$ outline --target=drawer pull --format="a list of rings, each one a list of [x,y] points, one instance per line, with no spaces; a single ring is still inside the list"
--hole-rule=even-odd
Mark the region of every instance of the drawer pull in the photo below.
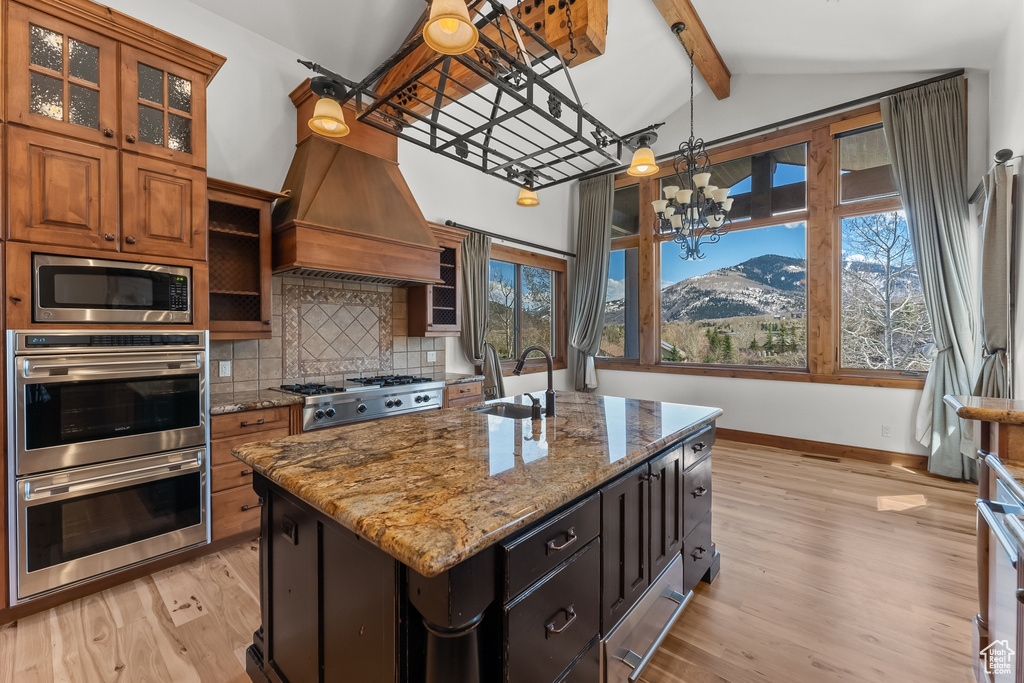
[[[249,469],[244,469],[240,471],[240,476],[244,477],[249,475],[253,472]]]
[[[240,423],[240,427],[243,428],[249,426],[249,422],[247,421],[243,421]],[[254,424],[258,425],[262,425],[265,423],[265,419],[261,418]]]
[[[699,442],[691,447],[694,452],[700,452],[704,450],[707,446],[704,442]]]
[[[553,552],[561,551],[575,543],[578,539],[574,526],[566,531],[566,541],[560,545],[556,545],[556,540],[551,540],[547,541],[546,546],[547,549],[546,554],[550,554]]]
[[[694,595],[692,590],[684,596],[670,589],[662,595],[678,603],[667,622],[644,654],[642,655],[630,650],[616,652],[614,656],[631,668],[631,672],[627,679],[629,683],[634,683],[638,680],[671,629]]]
[[[707,487],[701,486],[693,490],[694,497],[700,497],[704,496],[707,492]]]
[[[461,389],[460,388],[459,393],[469,393],[473,390],[470,388],[466,388],[468,389]]]
[[[703,558],[707,551],[703,546],[698,546],[691,555],[695,561]]]
[[[246,504],[246,505],[241,506],[241,511],[247,511],[251,509],[262,507],[264,504],[263,498],[260,498],[258,503],[251,505]]]
[[[574,610],[574,605],[571,605],[561,610],[565,613],[567,620],[565,624],[561,627],[556,629],[553,621],[545,626],[546,633],[546,638],[562,633],[576,620],[577,616]]]
[[[1016,592],[1016,597],[1019,603],[1024,603],[1024,589],[1018,589]]]

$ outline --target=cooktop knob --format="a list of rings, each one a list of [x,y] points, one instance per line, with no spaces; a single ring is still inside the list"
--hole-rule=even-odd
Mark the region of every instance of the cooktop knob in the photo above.
[[[314,414],[314,418],[317,420],[322,420],[325,416],[325,412],[322,410],[318,409]]]
[[[360,403],[357,407],[356,409],[358,413],[364,413],[367,411],[367,407],[364,403]]]
[[[418,395],[415,398],[415,402],[418,404],[423,402],[424,400],[424,396]]]
[[[336,411],[333,407],[329,407],[325,412],[326,417],[330,418],[335,416],[336,415]]]
[[[403,403],[401,399],[396,399],[394,402],[394,406],[397,407],[399,407],[403,405]]]
[[[385,404],[386,408],[391,408],[395,406],[395,401],[388,399]]]

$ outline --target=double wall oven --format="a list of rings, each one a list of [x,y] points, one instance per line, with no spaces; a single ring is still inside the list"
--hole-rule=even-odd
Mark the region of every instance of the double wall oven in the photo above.
[[[10,497],[8,511],[12,602],[16,602],[208,540],[207,442],[207,341],[205,332],[141,332],[77,331],[12,331],[8,333],[8,437]]]

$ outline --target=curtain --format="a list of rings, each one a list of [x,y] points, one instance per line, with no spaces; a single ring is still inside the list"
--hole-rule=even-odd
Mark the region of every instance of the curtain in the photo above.
[[[982,265],[982,327],[985,355],[974,393],[978,396],[1000,398],[1008,398],[1007,391],[1008,384],[1007,351],[1009,320],[1009,298],[1010,264],[1007,259],[1013,257],[1008,248],[1008,238],[1011,230],[1012,210],[1012,169],[1006,166],[997,166],[985,178],[984,235]]]
[[[505,392],[500,357],[495,347],[491,344],[485,342],[484,371],[485,381],[483,385],[483,394],[485,400],[491,400],[505,397]]]
[[[485,376],[485,384],[495,385],[494,377],[486,375],[485,352],[485,338],[488,314],[489,278],[489,269],[491,238],[475,232],[470,232],[463,240],[461,250],[462,278],[463,287],[462,300],[462,325],[460,334],[466,358],[476,367],[484,366]],[[497,371],[500,374],[500,364]]]
[[[611,174],[582,181],[579,186],[578,209],[577,252],[569,333],[569,343],[576,351],[575,374],[575,390],[580,391],[592,391],[598,386],[593,357],[599,352],[603,326],[604,305],[606,295],[613,202],[614,178]]]
[[[978,357],[976,302],[966,237],[967,221],[965,94],[962,75],[899,93],[881,100],[881,114],[890,157],[900,191],[925,301],[934,332],[937,352],[929,371],[917,417],[917,439],[930,449],[928,471],[956,479],[976,479],[972,443],[963,443],[963,423],[943,401],[944,394],[970,395]]]

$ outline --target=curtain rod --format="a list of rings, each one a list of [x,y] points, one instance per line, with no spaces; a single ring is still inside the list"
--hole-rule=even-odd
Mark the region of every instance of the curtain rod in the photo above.
[[[875,94],[866,96],[804,114],[754,128],[710,141],[704,143],[707,148],[748,137],[767,131],[780,128],[822,116],[834,112],[870,102],[908,90],[944,80],[957,77],[966,74],[963,68]],[[618,173],[629,169],[629,163],[615,168],[603,168],[580,177],[579,181],[609,173]],[[672,151],[657,156],[656,161],[662,161],[678,156],[678,151]]]
[[[463,224],[458,223],[452,220],[446,220],[445,225],[480,234],[496,239],[504,241],[511,242],[565,256],[575,258],[577,254],[553,248],[543,245],[512,237],[501,235]]]

